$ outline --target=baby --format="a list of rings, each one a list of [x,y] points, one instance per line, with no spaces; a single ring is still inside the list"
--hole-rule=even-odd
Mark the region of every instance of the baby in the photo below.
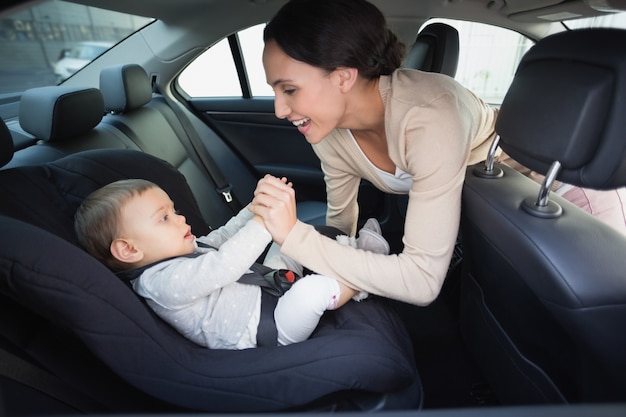
[[[242,349],[266,345],[285,345],[306,340],[316,327],[324,311],[338,308],[354,297],[363,295],[332,278],[317,274],[310,274],[298,279],[284,295],[277,297],[262,290],[260,286],[239,282],[263,252],[272,239],[260,218],[244,208],[223,226],[198,239],[194,236],[184,216],[178,213],[167,193],[155,184],[142,179],[129,179],[108,184],[87,197],[75,215],[75,228],[80,242],[88,252],[131,283],[132,287],[159,316],[195,343],[211,348]],[[388,254],[389,248],[375,219],[370,219],[357,239],[342,237],[346,244]],[[265,262],[275,269],[289,269],[301,275],[302,267],[280,253],[278,245],[272,245]]]

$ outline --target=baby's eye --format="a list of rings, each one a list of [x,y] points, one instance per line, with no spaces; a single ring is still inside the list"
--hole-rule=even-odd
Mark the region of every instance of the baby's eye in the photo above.
[[[166,222],[168,220],[169,216],[170,215],[165,215],[161,218],[161,222]]]

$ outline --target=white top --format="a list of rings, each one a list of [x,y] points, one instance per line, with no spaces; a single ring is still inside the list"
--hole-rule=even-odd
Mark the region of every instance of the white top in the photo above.
[[[381,180],[391,189],[401,194],[407,194],[409,191],[413,183],[411,175],[396,166],[395,174],[392,174],[378,168],[371,162],[363,152],[350,130],[347,130],[350,136],[359,150],[360,150],[363,156],[376,172]]]

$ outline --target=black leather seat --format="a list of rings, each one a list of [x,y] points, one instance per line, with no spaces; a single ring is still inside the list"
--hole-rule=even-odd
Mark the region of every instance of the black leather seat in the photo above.
[[[565,32],[539,41],[522,59],[502,105],[496,127],[501,148],[519,162],[548,178],[542,186],[506,166],[494,164],[490,153],[486,164],[468,168],[463,194],[462,223],[465,261],[462,285],[462,331],[481,369],[503,403],[542,403],[616,401],[626,401],[626,240],[624,236],[564,199],[548,194],[553,179],[580,186],[597,189],[609,189],[626,185],[626,52],[626,31],[601,29]]]
[[[414,43],[409,50],[405,59],[404,67],[430,72],[435,72],[444,74],[454,77],[456,74],[459,56],[459,35],[457,30],[453,27],[444,23],[433,23],[424,27],[418,34]]]

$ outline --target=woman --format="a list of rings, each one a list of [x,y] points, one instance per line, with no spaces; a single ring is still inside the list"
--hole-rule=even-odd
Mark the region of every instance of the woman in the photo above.
[[[327,224],[352,235],[356,232],[358,216],[357,194],[362,177],[386,193],[409,194],[409,200],[404,229],[402,254],[385,255],[369,253],[337,244],[296,219],[294,191],[278,179],[268,176],[260,181],[251,209],[262,217],[274,240],[282,246],[282,252],[319,273],[337,277],[352,288],[419,305],[429,304],[438,296],[447,271],[459,229],[462,186],[467,165],[484,160],[494,135],[495,111],[451,78],[444,75],[400,69],[405,48],[387,26],[383,15],[376,7],[364,0],[290,0],[265,28],[263,61],[268,83],[274,88],[276,116],[290,120],[312,145],[320,159],[326,182],[328,203]]]

